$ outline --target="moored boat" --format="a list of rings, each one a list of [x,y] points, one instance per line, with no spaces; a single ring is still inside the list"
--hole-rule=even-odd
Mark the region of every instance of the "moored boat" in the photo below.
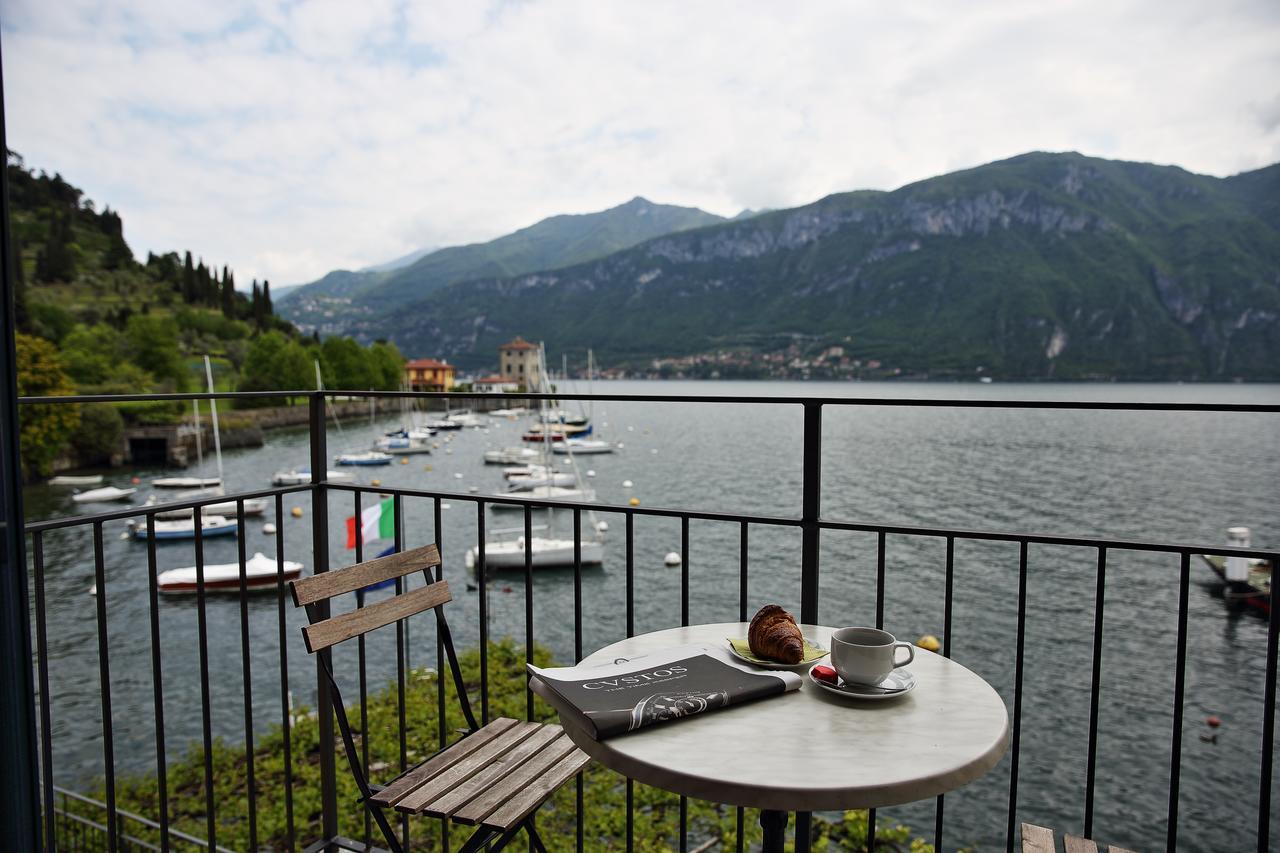
[[[492,464],[515,465],[536,462],[542,455],[540,451],[532,448],[518,447],[507,447],[501,449],[484,451],[483,457],[486,464]]]
[[[233,517],[237,515],[238,508],[236,500],[227,501],[201,506],[202,515],[211,515]],[[267,500],[258,498],[243,499],[244,513],[246,517],[263,515],[267,507]],[[188,507],[166,510],[155,513],[157,519],[176,519],[191,518],[194,509]],[[147,501],[147,505],[153,505],[159,502],[153,494]]]
[[[182,488],[191,489],[215,487],[222,485],[221,478],[179,477],[153,479],[150,483],[154,488]]]
[[[88,486],[99,485],[103,482],[104,476],[100,475],[62,475],[54,477],[48,481],[48,485],[53,486]]]
[[[286,582],[296,579],[304,568],[300,562],[285,561],[283,565],[259,552],[245,563],[245,587],[247,591],[274,591],[281,580]],[[240,589],[240,567],[238,563],[208,565],[204,567],[203,587],[205,592],[224,592],[237,593]],[[198,591],[196,567],[184,567],[161,572],[157,577],[157,588],[164,593],[194,593]]]
[[[560,443],[553,444],[552,451],[558,454],[601,454],[614,452],[614,447],[610,442],[599,439],[588,439],[570,438]]]
[[[1273,566],[1270,561],[1239,556],[1206,555],[1202,553],[1201,558],[1224,583],[1223,596],[1227,601],[1240,604],[1264,614],[1270,614],[1271,583]],[[1247,549],[1251,547],[1251,535],[1248,527],[1237,526],[1227,529],[1227,545],[1234,548]]]
[[[590,502],[595,500],[595,493],[592,489],[580,488],[568,488],[553,486],[539,486],[520,493],[518,497],[536,500],[558,500],[578,502]],[[507,504],[494,502],[489,505],[494,511],[523,511],[524,507],[519,504]],[[541,507],[532,507],[535,511],[547,508]]]
[[[388,453],[377,451],[365,451],[363,452],[353,452],[337,454],[334,458],[338,465],[351,466],[377,466],[390,464],[394,458]]]
[[[480,567],[493,569],[524,568],[526,564],[526,545],[524,536],[513,540],[486,542],[482,567],[479,546],[474,546],[465,554],[465,564],[468,569]],[[558,539],[534,536],[530,541],[532,568],[544,568],[570,566],[575,566],[575,544],[573,539]],[[600,541],[583,540],[580,547],[581,565],[600,565],[603,561],[603,545]]]
[[[278,487],[285,486],[306,485],[311,483],[311,472],[309,468],[303,468],[277,472],[273,475],[272,484]],[[336,470],[330,469],[326,473],[326,480],[334,482],[348,482],[354,479],[352,474]]]
[[[90,490],[72,495],[72,500],[78,503],[101,502],[125,500],[137,492],[136,488],[123,489],[112,486],[108,486],[98,489]]]
[[[192,539],[195,535],[195,522],[193,516],[184,519],[158,520],[154,521],[154,539],[159,540]],[[239,532],[239,523],[237,519],[229,519],[223,516],[202,514],[200,527],[202,536],[235,535]],[[130,523],[131,534],[137,539],[147,539],[149,531],[146,522],[134,521]]]

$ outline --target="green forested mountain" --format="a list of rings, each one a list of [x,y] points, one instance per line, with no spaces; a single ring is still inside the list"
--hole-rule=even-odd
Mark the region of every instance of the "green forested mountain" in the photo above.
[[[816,353],[838,347],[843,357],[910,375],[971,376],[979,371],[1006,378],[1280,378],[1280,231],[1277,227],[1277,166],[1221,180],[1176,168],[1091,158],[1076,154],[1033,153],[908,185],[892,192],[864,191],[832,195],[810,205],[659,237],[600,259],[549,272],[481,278],[445,286],[378,324],[375,335],[389,337],[410,355],[445,356],[465,366],[492,364],[495,345],[516,334],[547,341],[551,356],[593,347],[601,364],[645,365],[653,358],[715,351]]]
[[[363,333],[365,337],[378,337],[376,329],[390,320],[404,306],[452,283],[472,279],[510,276],[568,266],[603,257],[654,237],[721,221],[721,217],[693,208],[654,204],[638,197],[622,205],[594,214],[554,216],[490,242],[438,249],[408,265],[390,270],[334,271],[319,280],[294,290],[278,307],[281,314],[306,329],[316,328],[323,334]]]

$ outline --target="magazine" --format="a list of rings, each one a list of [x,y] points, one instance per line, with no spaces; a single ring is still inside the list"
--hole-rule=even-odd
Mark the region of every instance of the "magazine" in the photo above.
[[[781,694],[801,687],[800,675],[784,670],[758,670],[733,658],[724,647],[705,645],[687,645],[603,665],[545,668],[528,665],[531,689],[555,707],[565,721],[575,724],[598,741],[647,726]]]

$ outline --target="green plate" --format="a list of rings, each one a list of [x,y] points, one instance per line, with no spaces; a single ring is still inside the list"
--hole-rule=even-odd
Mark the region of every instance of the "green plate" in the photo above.
[[[788,664],[773,660],[761,658],[752,653],[747,638],[727,638],[733,654],[739,658],[754,665],[770,668],[790,668],[814,663],[829,654],[827,650],[810,643],[806,637],[804,640],[804,653],[801,661],[795,664]]]

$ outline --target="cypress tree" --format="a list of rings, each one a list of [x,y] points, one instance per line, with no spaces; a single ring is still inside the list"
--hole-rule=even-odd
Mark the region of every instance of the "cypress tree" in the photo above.
[[[263,311],[266,316],[270,316],[274,314],[269,287],[269,281],[264,279],[262,290]]]
[[[257,326],[261,327],[262,323],[262,308],[261,293],[259,285],[256,278],[252,280],[251,299],[251,315],[254,322]]]
[[[221,292],[222,300],[222,311],[225,317],[232,318],[234,315],[234,297],[235,293],[233,276],[224,264],[222,275],[222,288]]]
[[[182,292],[184,300],[190,305],[196,302],[195,270],[193,264],[192,253],[188,250],[185,254],[184,264],[182,278]]]

